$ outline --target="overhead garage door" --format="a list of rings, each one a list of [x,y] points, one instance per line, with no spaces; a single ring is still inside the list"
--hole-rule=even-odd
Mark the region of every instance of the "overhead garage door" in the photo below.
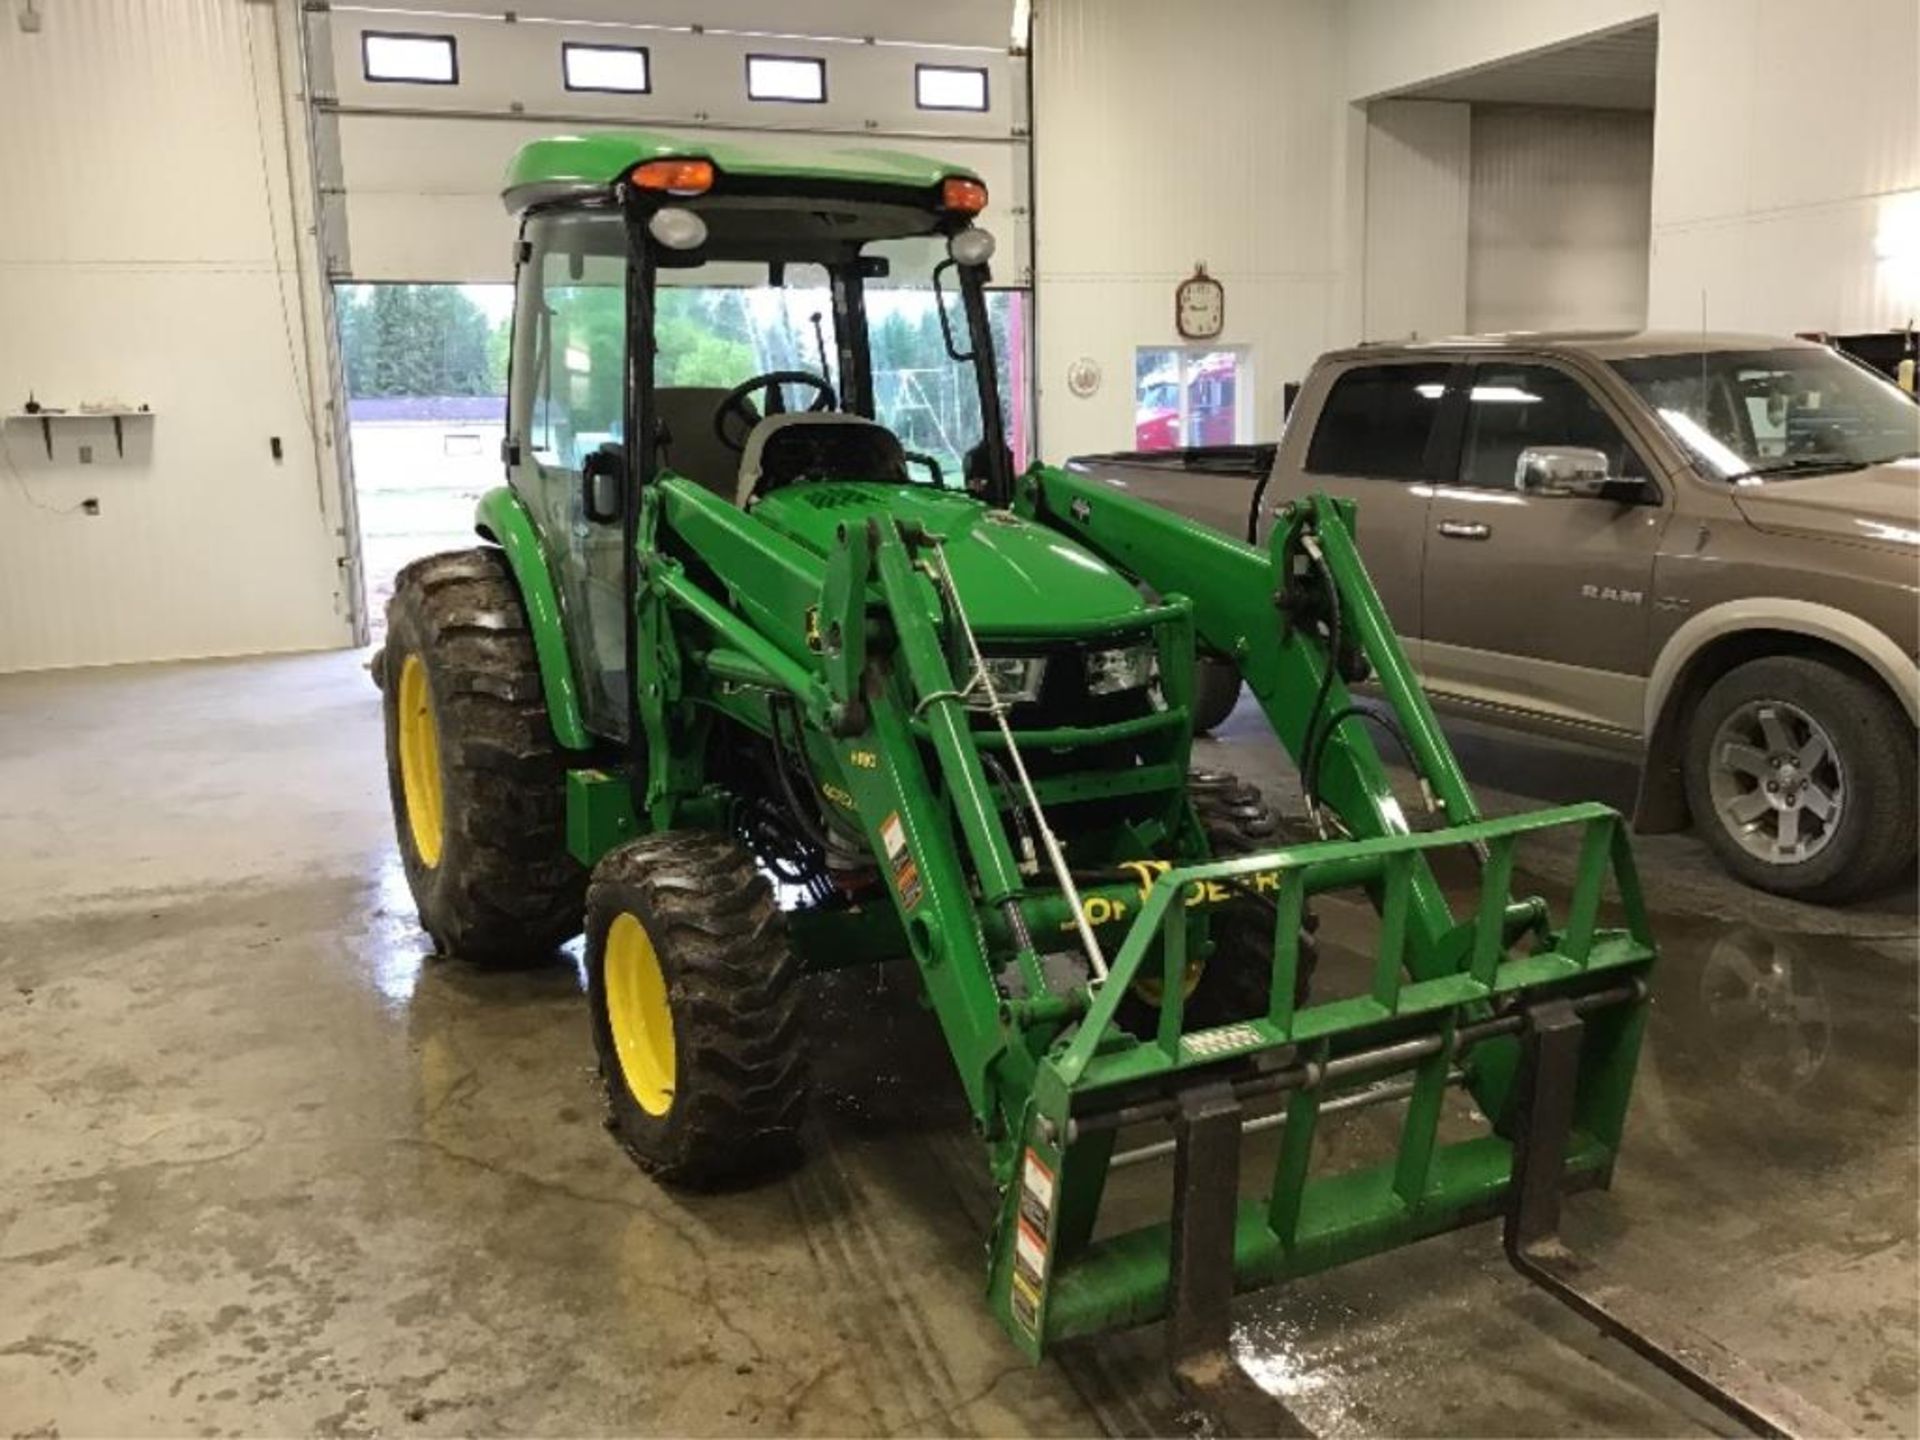
[[[998,283],[1029,284],[1026,60],[1011,53],[1009,0],[951,0],[940,6],[906,6],[887,0],[831,0],[773,5],[745,0],[681,0],[649,6],[645,24],[620,0],[559,0],[549,12],[437,12],[423,8],[341,5],[311,12],[316,127],[327,207],[324,239],[331,273],[339,280],[484,282],[511,279],[512,234],[498,195],[507,160],[526,140],[559,132],[638,126],[790,148],[857,145],[908,150],[950,158],[981,173],[994,196],[988,217],[1001,242]],[[756,57],[765,82],[821,86],[819,101],[749,98],[749,57]],[[595,87],[644,84],[644,93]],[[418,79],[375,78],[398,71]],[[985,110],[946,107],[984,102]]]

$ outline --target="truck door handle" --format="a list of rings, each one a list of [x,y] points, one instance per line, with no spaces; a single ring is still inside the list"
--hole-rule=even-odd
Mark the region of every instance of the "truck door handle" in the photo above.
[[[1485,540],[1491,536],[1491,527],[1485,523],[1444,520],[1437,525],[1438,533],[1447,538],[1474,540]]]

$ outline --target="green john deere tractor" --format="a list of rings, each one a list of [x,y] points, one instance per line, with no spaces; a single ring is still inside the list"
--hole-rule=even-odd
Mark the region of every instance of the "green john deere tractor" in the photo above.
[[[1621,818],[1600,804],[1483,820],[1358,558],[1351,509],[1321,497],[1285,512],[1263,551],[1045,465],[1017,474],[1005,434],[983,182],[944,162],[873,150],[795,159],[643,132],[533,142],[513,162],[505,200],[521,221],[505,462],[508,482],[479,503],[480,548],[418,560],[399,577],[381,669],[399,844],[424,926],[444,951],[481,960],[537,951],[585,931],[592,1025],[614,1133],[643,1168],[676,1185],[729,1183],[797,1155],[807,1088],[802,1017],[808,972],[867,962],[911,962],[938,1019],[1001,1197],[986,1279],[990,1308],[1021,1351],[1165,1315],[1176,1360],[1223,1353],[1231,1294],[1504,1213],[1515,1263],[1571,1296],[1552,1238],[1561,1192],[1608,1182],[1619,1145],[1655,956]],[[1312,824],[1288,837],[1249,786],[1190,769],[1196,647],[1234,660],[1303,778]],[[1313,998],[1312,898],[1336,890],[1365,895],[1379,913],[1376,956],[1358,994]],[[1122,1234],[1097,1227],[1119,1140],[1171,1125],[1175,1183],[1170,1216]],[[1319,1174],[1312,1140],[1321,1113],[1405,1101],[1398,1145],[1376,1165]],[[1564,915],[1510,892],[1517,848],[1554,826],[1578,832],[1578,867]],[[1285,1127],[1270,1184],[1242,1199],[1239,1142],[1248,1123]],[[1416,830],[1389,785],[1369,725],[1406,752],[1431,812]],[[1470,855],[1478,888],[1457,912],[1429,863],[1443,849]],[[1441,1134],[1441,1100],[1463,1085],[1485,1122],[1466,1137]],[[1625,928],[1600,924],[1609,879]],[[1379,702],[1360,710],[1347,687],[1365,677]]]

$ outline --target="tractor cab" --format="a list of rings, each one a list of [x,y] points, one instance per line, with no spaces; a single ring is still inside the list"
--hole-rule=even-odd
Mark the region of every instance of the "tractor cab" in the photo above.
[[[556,571],[588,722],[602,735],[626,733],[625,561],[638,494],[654,479],[676,475],[749,512],[788,488],[832,485],[876,488],[868,503],[892,509],[893,492],[942,491],[1005,507],[1014,483],[987,293],[995,239],[976,222],[989,197],[979,177],[951,165],[883,151],[843,151],[804,166],[761,152],[632,133],[536,141],[517,156],[504,198],[522,218],[506,451],[511,486],[533,514]],[[766,518],[806,544],[816,539],[803,508],[795,532],[772,506]]]

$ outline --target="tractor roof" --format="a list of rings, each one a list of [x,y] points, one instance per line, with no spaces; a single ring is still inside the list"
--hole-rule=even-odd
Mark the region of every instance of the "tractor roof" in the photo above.
[[[546,138],[523,145],[509,165],[503,199],[515,213],[535,204],[604,193],[634,166],[653,159],[708,158],[723,175],[790,181],[800,190],[813,184],[930,190],[947,177],[980,178],[967,167],[927,156],[876,148],[821,149],[795,152],[680,137],[654,131],[622,130]]]

